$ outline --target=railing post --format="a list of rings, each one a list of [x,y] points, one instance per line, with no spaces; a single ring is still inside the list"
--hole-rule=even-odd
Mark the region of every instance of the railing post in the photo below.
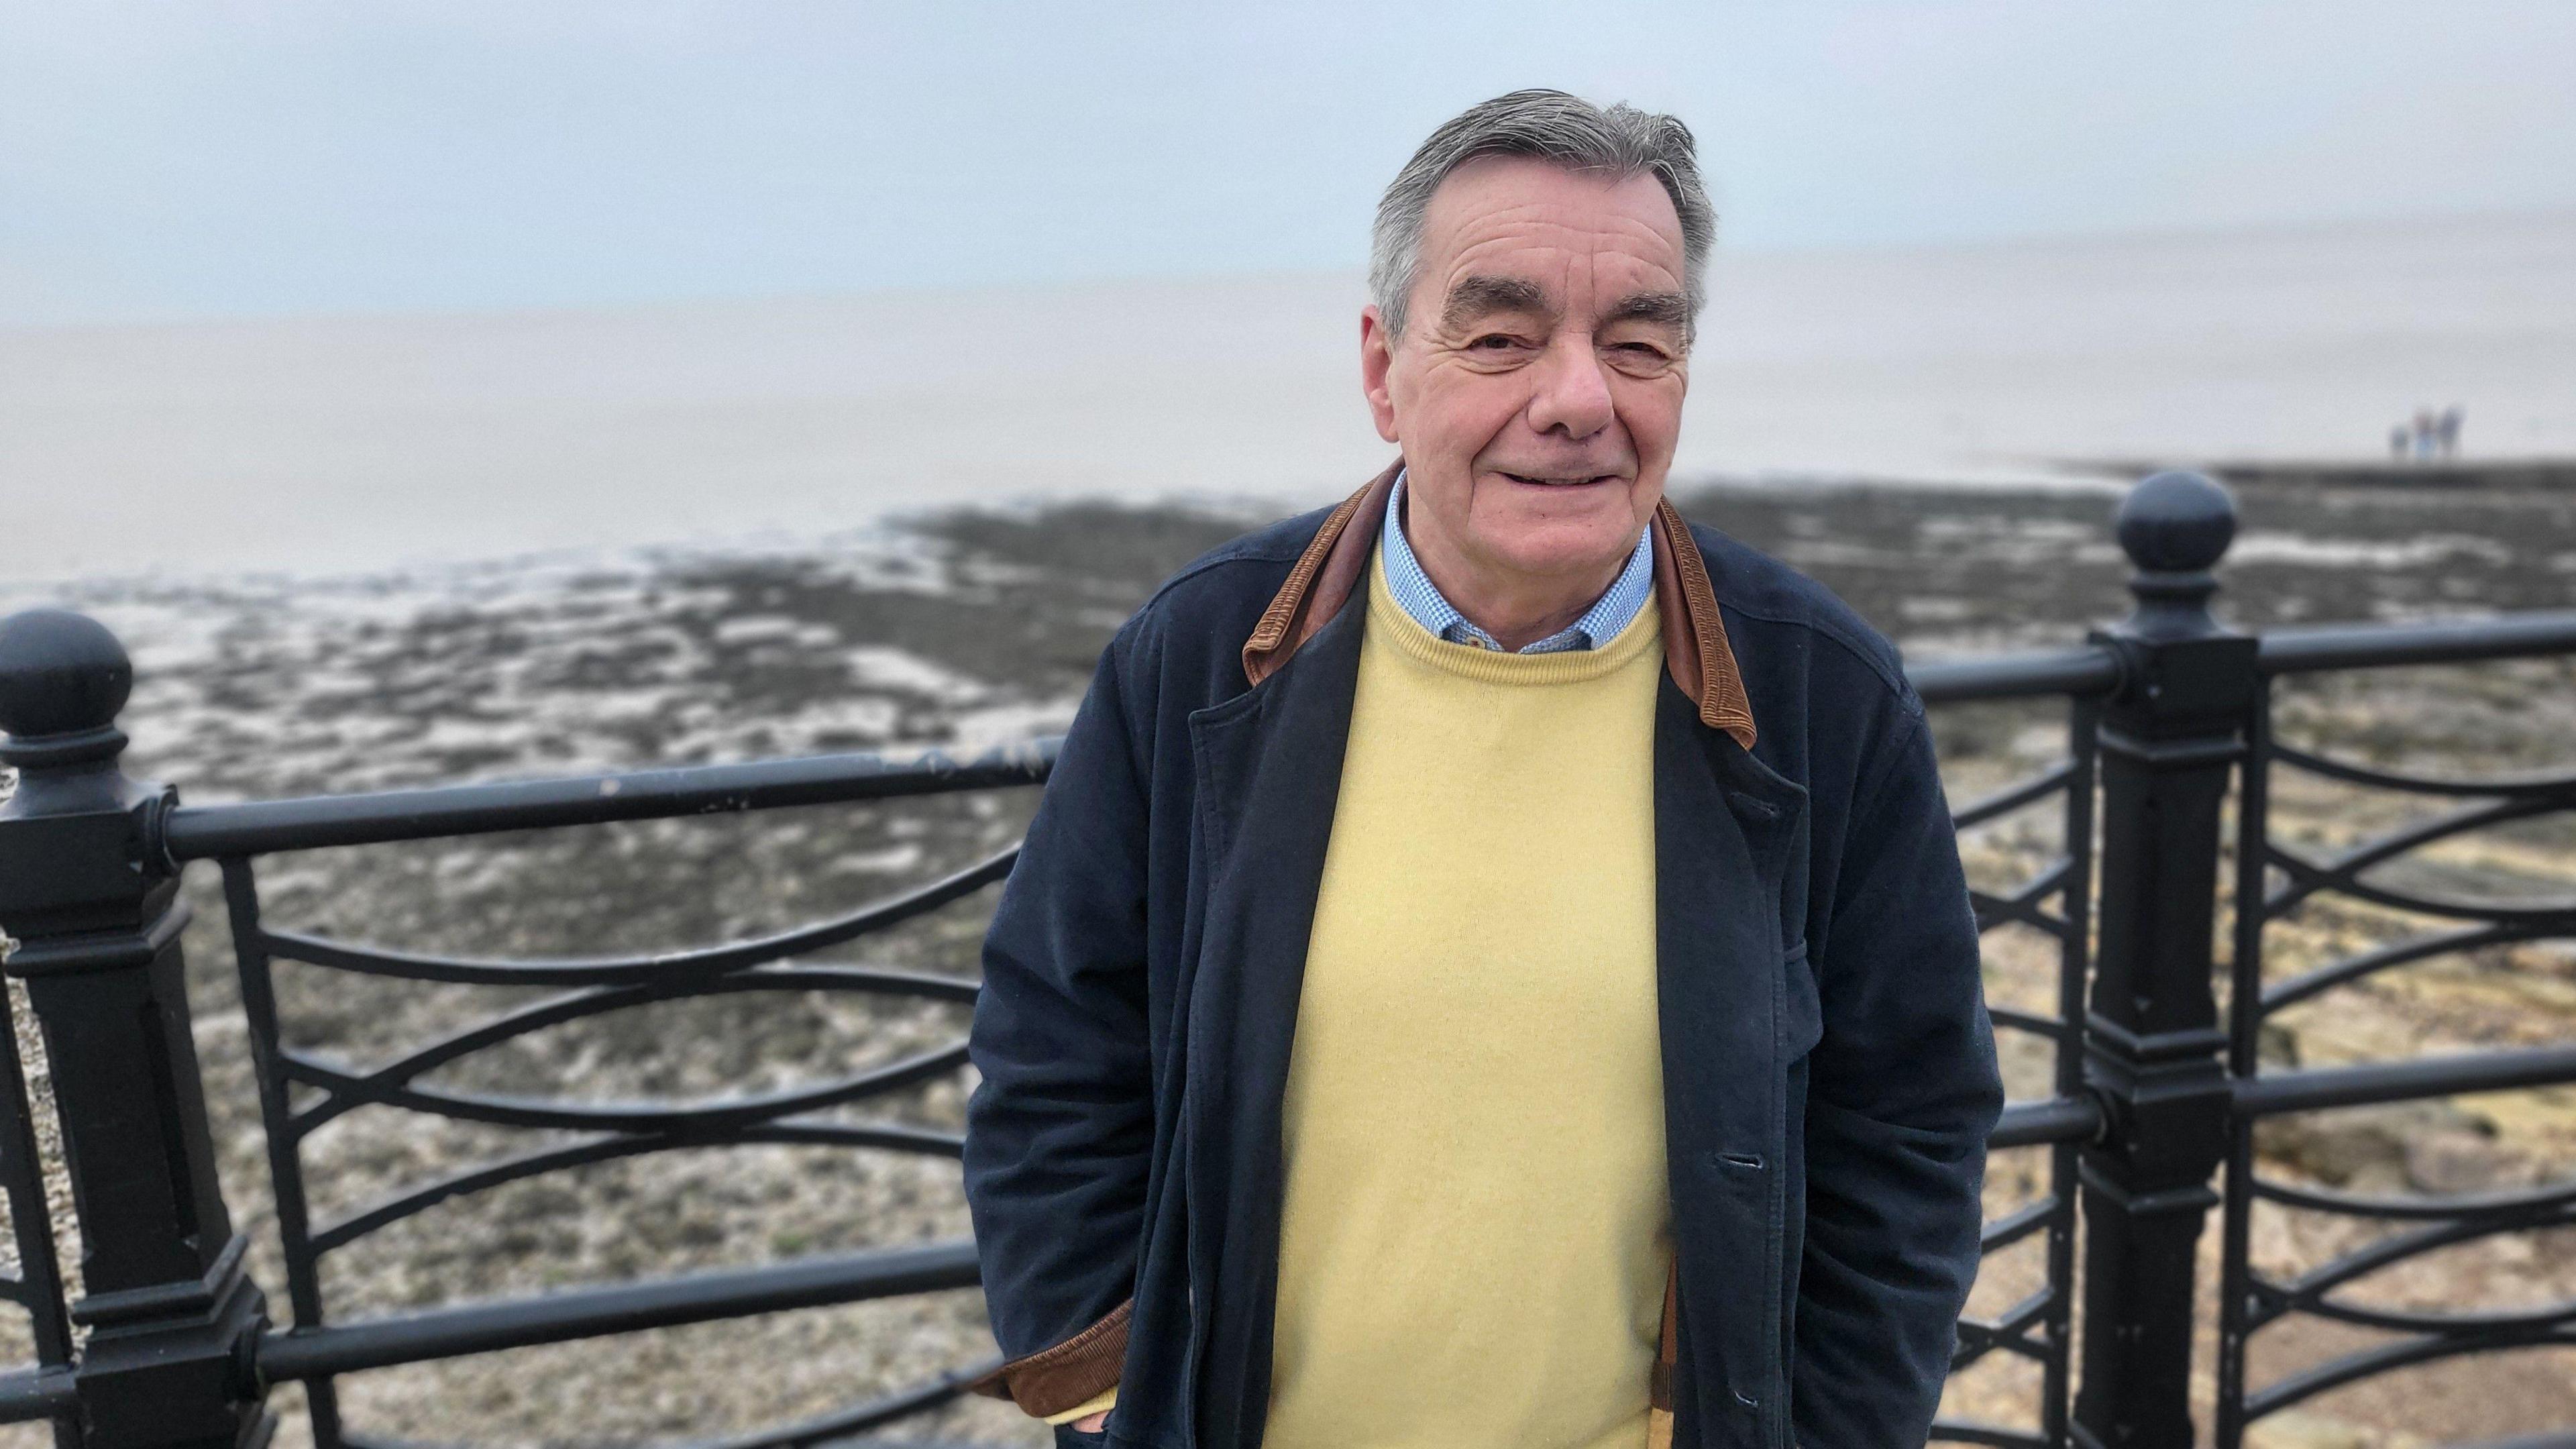
[[[2189,1401],[2196,1243],[2216,1196],[2210,1182],[2225,1152],[2230,1092],[2213,987],[2214,928],[2222,806],[2245,743],[2244,727],[2256,684],[2256,639],[2220,626],[2207,607],[2217,585],[2211,573],[2235,533],[2233,502],[2223,488],[2198,474],[2164,472],[2134,487],[2117,515],[2118,539],[2138,570],[2129,585],[2138,603],[2128,618],[2091,636],[2118,651],[2125,665],[2121,687],[2106,703],[2100,732],[2101,828],[2098,956],[2084,1029],[2086,1082],[2107,1106],[2108,1131],[2080,1156],[2085,1239],[2081,1372],[2072,1428],[2087,1449],[2187,1449],[2193,1438]]]
[[[19,770],[17,792],[0,810],[0,930],[15,940],[5,970],[24,981],[44,1039],[81,1239],[82,1296],[71,1313],[90,1333],[76,1370],[84,1443],[98,1449],[236,1449],[263,1441],[270,1429],[251,1361],[265,1309],[220,1193],[193,1039],[179,935],[188,912],[177,896],[178,870],[157,845],[157,827],[175,792],[124,776],[117,762],[127,739],[114,725],[131,685],[131,664],[113,635],[89,618],[58,610],[27,610],[0,622],[0,760]]]

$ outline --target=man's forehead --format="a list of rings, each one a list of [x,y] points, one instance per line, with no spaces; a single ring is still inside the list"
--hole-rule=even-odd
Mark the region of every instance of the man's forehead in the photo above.
[[[1604,239],[1678,271],[1684,248],[1678,212],[1663,185],[1647,172],[1615,177],[1528,157],[1489,156],[1472,159],[1452,171],[1434,192],[1424,213],[1425,250],[1445,251],[1519,237],[1538,243],[1597,245]]]

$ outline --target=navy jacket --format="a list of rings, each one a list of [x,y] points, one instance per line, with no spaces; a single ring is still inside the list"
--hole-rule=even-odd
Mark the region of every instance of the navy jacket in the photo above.
[[[1280,1109],[1307,945],[1351,713],[1368,593],[1353,584],[1392,470],[1339,508],[1288,520],[1217,549],[1176,574],[1116,635],[1100,661],[991,925],[970,1048],[981,1079],[969,1106],[964,1167],[993,1329],[1009,1361],[984,1387],[1048,1414],[1120,1385],[1107,1442],[1158,1449],[1257,1449],[1266,1410],[1282,1181]],[[1923,712],[1889,644],[1813,580],[1664,508],[1657,591],[1670,645],[1654,740],[1658,980],[1679,1333],[1668,1386],[1677,1448],[1914,1449],[1925,1441],[1978,1260],[1983,1152],[2002,1100],[1979,976],[1977,935]]]

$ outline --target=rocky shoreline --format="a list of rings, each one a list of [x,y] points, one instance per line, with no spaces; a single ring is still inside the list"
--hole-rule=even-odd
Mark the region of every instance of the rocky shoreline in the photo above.
[[[1060,730],[1106,636],[1170,569],[1250,521],[1234,511],[1094,505],[944,516],[770,551],[663,553],[321,584],[94,582],[65,599],[118,627],[138,659],[130,768],[212,801],[834,750],[977,745]],[[334,936],[479,956],[590,955],[729,940],[810,920],[952,870],[1016,837],[1034,796],[1016,792],[273,858],[260,871],[269,920]],[[334,1317],[964,1234],[953,1163],[870,1152],[767,1146],[664,1154],[550,1175],[449,1202],[334,1254],[324,1284]],[[403,1440],[533,1445],[703,1439],[818,1414],[990,1352],[974,1293],[644,1334],[351,1377],[339,1389],[351,1429]],[[1822,578],[1918,658],[2063,642],[2125,607],[2108,493],[1726,486],[1687,492],[1688,510]],[[2576,571],[2576,501],[2532,494],[2428,499],[2363,490],[2249,497],[2221,604],[2247,625],[2565,607]],[[591,1100],[729,1098],[840,1075],[956,1036],[961,1008],[812,993],[664,1003],[543,1032],[440,1070],[440,1086]],[[2566,769],[2573,668],[2551,661],[2303,679],[2282,689],[2282,736],[2376,765],[2458,775]],[[2352,1190],[2466,1191],[2576,1173],[2576,1093],[2516,1093],[2285,1123],[2260,1141],[2270,1170]],[[2538,942],[2382,977],[2293,1014],[2265,1042],[2271,1061],[2311,1065],[2576,1036],[2576,953]],[[2576,1420],[2576,1366],[2555,1353],[2438,1366],[2323,1400],[2269,1443],[2383,1449]],[[192,873],[191,980],[228,1196],[282,1313],[264,1141],[213,872]],[[503,988],[431,987],[280,966],[285,1030],[298,1045],[368,1065],[529,997]],[[364,1108],[306,1144],[317,1219],[543,1138]],[[2413,1264],[2370,1301],[2462,1304],[2576,1298],[2576,1234],[2523,1234]],[[1936,716],[1953,800],[1961,803],[2063,751],[2063,715],[2042,703],[1946,707]],[[2542,821],[2428,854],[2416,883],[2564,899],[2576,874],[2576,828]],[[986,895],[834,957],[971,978]],[[2322,905],[2277,931],[2268,966],[2281,975],[2422,927],[2393,913]],[[2388,826],[2398,806],[2338,786],[2277,791],[2282,837],[2319,850]],[[1980,884],[2006,885],[2054,850],[2054,821],[2018,816],[1965,842]],[[2035,938],[1990,937],[1989,986],[1996,1000],[2053,1010],[2054,966]],[[886,1440],[1043,1443],[1011,1410],[975,1402]],[[2025,1422],[2031,1376],[2002,1363],[1961,1378],[1953,1406],[1985,1419]],[[2281,1270],[2351,1245],[2351,1229],[2277,1213],[2257,1258]],[[952,1075],[860,1115],[953,1127],[967,1083]],[[2027,1200],[2043,1153],[1998,1154],[1989,1205]],[[2284,1333],[2258,1345],[2265,1377],[2343,1340]],[[1978,1307],[2018,1298],[2036,1268],[2015,1257],[1992,1265]],[[2017,1097],[2046,1094],[2045,1057],[2018,1043],[2008,1059]]]

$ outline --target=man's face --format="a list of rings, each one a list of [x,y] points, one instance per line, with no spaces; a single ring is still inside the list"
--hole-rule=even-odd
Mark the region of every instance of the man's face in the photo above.
[[[1504,590],[1555,582],[1606,584],[1661,498],[1686,390],[1687,309],[1683,245],[1677,213],[1660,183],[1646,175],[1611,181],[1532,159],[1497,157],[1470,161],[1445,179],[1428,207],[1405,334],[1390,339],[1374,306],[1363,313],[1364,382],[1380,434],[1401,446],[1407,470],[1406,535],[1436,577]]]

